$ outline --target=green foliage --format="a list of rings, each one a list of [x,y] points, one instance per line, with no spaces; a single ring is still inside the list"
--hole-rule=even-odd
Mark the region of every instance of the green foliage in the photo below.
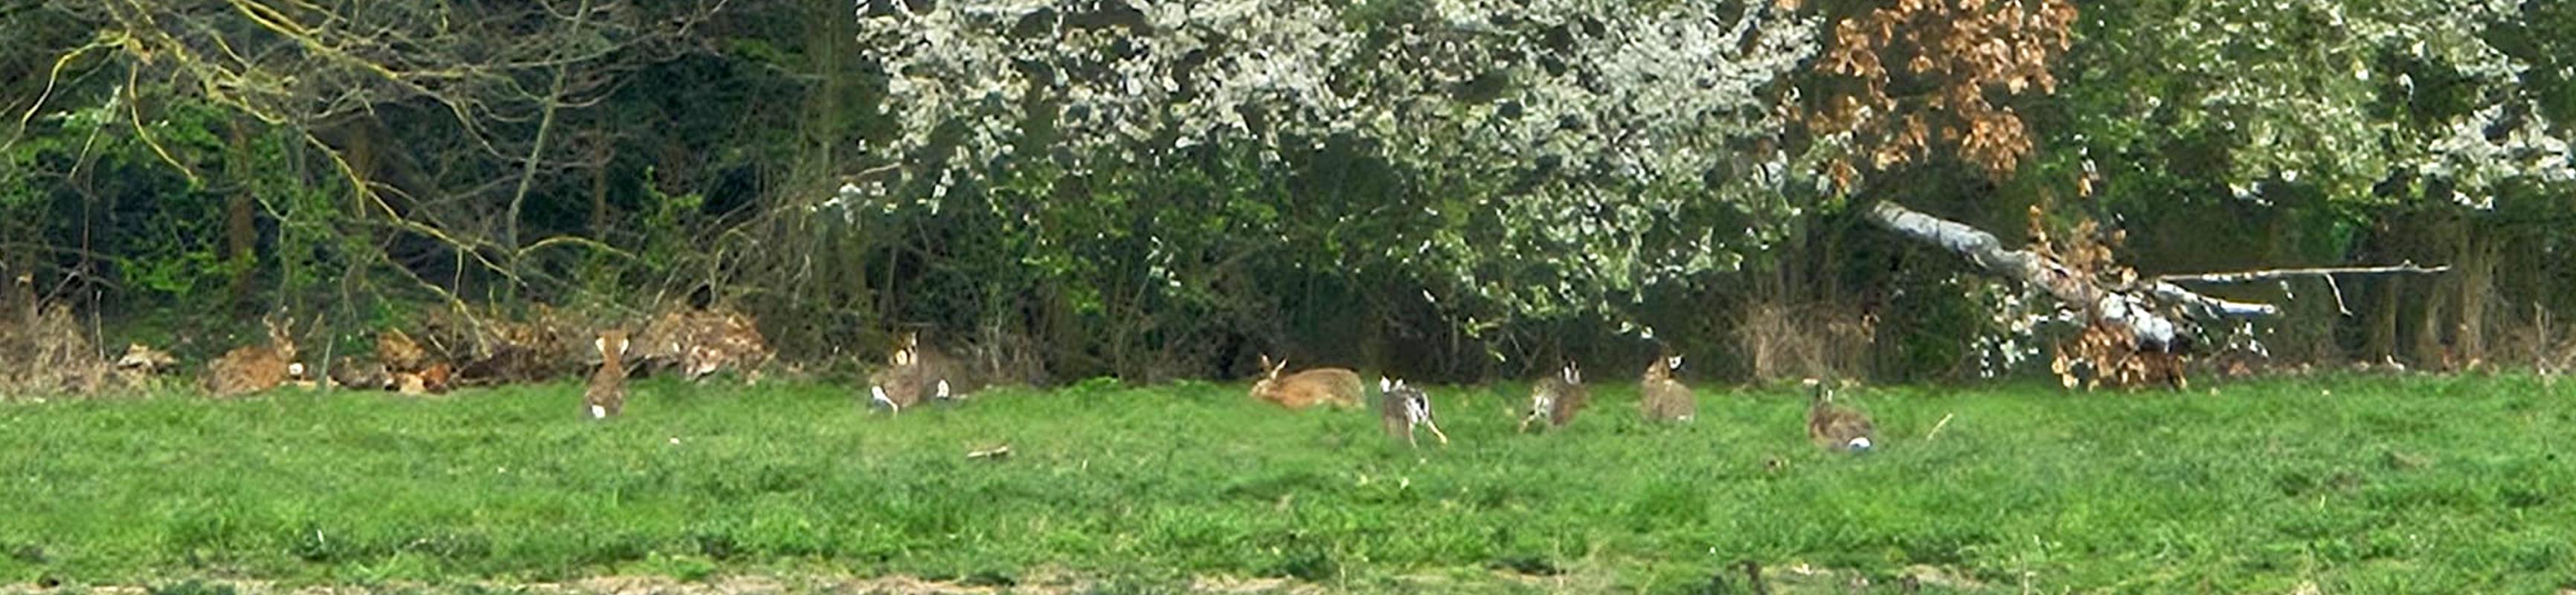
[[[666,274],[687,264],[692,259],[703,256],[703,246],[699,242],[707,226],[702,213],[705,207],[705,197],[695,192],[672,195],[661,190],[652,170],[645,171],[643,206],[640,215],[642,243],[638,253],[646,274]]]
[[[2555,10],[2491,2],[2136,2],[2087,8],[2085,40],[2070,60],[2077,82],[2064,91],[2070,120],[2057,134],[2100,165],[2110,184],[2107,195],[2130,201],[2202,203],[2226,195],[2259,202],[2273,185],[2312,186],[2336,202],[2377,202],[2416,197],[2477,207],[2493,189],[2516,177],[2568,181],[2565,141],[2489,154],[2486,145],[2523,147],[2502,134],[2564,135],[2541,116],[2515,118],[2533,97],[2522,90],[2527,80],[2547,85],[2552,76],[2492,40],[2507,38],[2506,47],[2530,48],[2524,12]],[[2384,187],[2391,176],[2417,176],[2423,186]],[[2460,139],[2462,126],[2477,128],[2483,139]],[[2549,59],[2526,50],[2519,53],[2545,65]]]
[[[2151,273],[2402,258],[2442,264],[2492,230],[2505,253],[2538,264],[2502,267],[2498,326],[2535,304],[2565,310],[2568,191],[2574,16],[2562,3],[2428,0],[2152,1],[2083,6],[2082,36],[2063,62],[2058,95],[2012,102],[2042,141],[2015,179],[1991,183],[1936,166],[1885,174],[1869,196],[1835,196],[1808,178],[1849,139],[1793,139],[1798,97],[1821,98],[1815,63],[1836,23],[1885,3],[1686,3],[1619,0],[1399,2],[1193,6],[1136,13],[1009,2],[859,3],[739,2],[700,16],[686,3],[555,19],[522,4],[375,3],[292,16],[346,24],[371,51],[312,52],[237,13],[140,2],[129,19],[90,3],[54,0],[12,14],[0,36],[0,102],[12,111],[0,162],[0,267],[95,283],[74,289],[115,313],[228,314],[273,306],[349,308],[334,324],[381,323],[445,293],[510,309],[536,301],[625,312],[706,284],[758,314],[790,360],[862,357],[898,328],[929,328],[938,342],[980,343],[1056,379],[1112,374],[1148,379],[1235,374],[1256,350],[1455,378],[1516,373],[1567,353],[1718,352],[1744,304],[1817,302],[1885,319],[1878,372],[1910,377],[1963,368],[1999,335],[1993,287],[1951,280],[1956,269],[1855,223],[1846,201],[1900,200],[2012,235],[2026,206],[2129,224],[2132,260]],[[252,259],[232,259],[225,204],[254,199]],[[560,58],[572,92],[543,145],[535,132]],[[2323,315],[2289,324],[2321,345],[2355,334]],[[521,43],[480,46],[492,23],[540,23]],[[2330,287],[2250,288],[2246,297],[2326,296]],[[206,59],[233,54],[275,57],[236,72]],[[531,172],[523,214],[509,218],[520,172]],[[2420,313],[2435,290],[2416,287],[2402,306]]]
[[[11,238],[46,239],[46,245],[78,244],[51,240],[88,238],[88,252],[112,256],[112,261],[90,264],[128,291],[127,299],[192,307],[222,304],[214,296],[251,263],[233,261],[224,255],[223,196],[204,181],[221,173],[223,143],[217,135],[230,116],[201,102],[183,101],[160,107],[153,121],[137,126],[125,98],[85,85],[70,85],[48,104],[60,109],[42,113],[7,149],[5,173],[0,173],[0,223]],[[258,185],[256,180],[226,181],[229,191],[258,191],[230,184]],[[53,258],[51,264],[67,270],[71,259]]]
[[[1244,397],[1241,384],[994,392],[954,408],[927,407],[895,417],[865,414],[848,387],[770,384],[757,389],[641,382],[627,417],[605,425],[578,418],[574,385],[516,387],[440,400],[296,393],[225,402],[175,398],[0,405],[0,470],[0,543],[40,547],[43,558],[0,557],[0,580],[127,584],[203,575],[344,583],[516,581],[643,573],[689,579],[747,573],[896,574],[995,583],[1054,572],[1155,585],[1205,576],[1282,576],[1363,592],[1419,592],[1426,577],[1452,576],[1458,591],[1503,591],[1518,583],[1489,568],[1572,585],[1624,584],[1643,592],[1680,592],[1744,559],[1764,562],[1787,593],[1832,588],[1775,570],[1800,563],[1885,583],[1921,564],[1978,583],[1964,592],[2115,589],[2286,592],[2306,581],[2332,592],[2524,592],[2553,590],[2569,575],[2576,503],[2555,489],[2576,481],[2551,435],[2569,422],[2563,392],[2509,377],[2280,380],[2200,392],[2070,397],[2051,388],[1865,389],[1846,396],[1876,416],[1884,446],[1863,458],[1825,456],[1801,435],[1804,400],[1792,390],[1703,390],[1700,420],[1672,428],[1637,421],[1633,386],[1598,385],[1595,406],[1562,433],[1516,435],[1510,413],[1525,386],[1435,388],[1450,446],[1409,449],[1386,437],[1366,412],[1283,412]],[[967,450],[1011,444],[1007,460],[965,459]]]

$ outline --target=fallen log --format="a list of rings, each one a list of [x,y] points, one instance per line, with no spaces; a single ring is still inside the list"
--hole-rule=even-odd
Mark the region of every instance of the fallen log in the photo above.
[[[2140,349],[2164,350],[2175,345],[2182,326],[2161,313],[2148,294],[2194,311],[2191,315],[2218,318],[2268,317],[2277,314],[2275,306],[2231,301],[2202,295],[2169,283],[2154,283],[2148,292],[2122,291],[2036,252],[2004,248],[1997,236],[1971,226],[1918,212],[1887,200],[1873,204],[1867,218],[1877,225],[1916,240],[1934,244],[1961,255],[1988,272],[2039,288],[2065,304],[2085,310],[2088,318],[2110,323],[2127,331]]]
[[[2191,321],[2172,316],[2204,321],[2261,318],[2279,315],[2279,308],[2271,304],[2240,302],[2201,294],[2177,284],[2185,282],[2220,284],[2266,281],[2313,276],[2332,280],[2335,274],[2434,274],[2446,271],[2448,267],[2419,267],[2410,262],[2393,266],[2339,267],[2170,275],[2141,279],[2077,270],[2040,251],[2006,248],[1995,235],[1968,225],[1932,216],[1887,200],[1871,205],[1866,218],[1883,229],[1957,253],[1987,272],[2038,288],[2071,308],[2080,310],[2089,322],[2106,325],[2126,335],[2130,343],[2124,351],[2158,353],[2180,351],[2189,339],[2184,333]]]

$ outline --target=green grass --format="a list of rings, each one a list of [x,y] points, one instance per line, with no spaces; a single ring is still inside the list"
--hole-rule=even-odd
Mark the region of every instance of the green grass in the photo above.
[[[1847,397],[1875,414],[1881,452],[1854,458],[1816,453],[1802,436],[1803,400],[1787,391],[1702,390],[1701,419],[1680,428],[1638,422],[1633,387],[1601,386],[1596,405],[1561,434],[1513,435],[1518,387],[1436,389],[1433,394],[1453,445],[1412,450],[1385,438],[1368,412],[1283,412],[1249,400],[1240,385],[997,391],[956,409],[922,408],[896,418],[862,413],[845,387],[642,384],[624,419],[601,425],[577,418],[579,387],[567,383],[424,399],[297,392],[229,402],[184,398],[0,404],[0,581],[147,585],[197,577],[367,584],[550,580],[609,574],[657,574],[689,579],[732,574],[903,575],[1000,585],[1049,574],[1098,577],[1114,585],[1176,585],[1192,576],[1289,577],[1354,591],[1593,589],[1682,594],[1736,560],[1759,560],[1795,592],[1794,564],[1870,577],[1880,590],[1922,565],[1979,582],[1968,591],[2287,592],[2308,581],[2331,593],[2545,593],[2576,584],[2576,475],[2568,395],[2508,377],[2288,380],[2179,393],[2069,395],[2036,387],[1867,389]],[[968,450],[1008,441],[1015,455],[999,462],[965,458]],[[1955,416],[1934,440],[1923,437],[1945,414]]]

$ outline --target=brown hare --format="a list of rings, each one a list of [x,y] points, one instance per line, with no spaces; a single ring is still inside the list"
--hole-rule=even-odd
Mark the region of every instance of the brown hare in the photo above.
[[[1582,384],[1579,369],[1574,363],[1567,362],[1558,375],[1542,379],[1533,385],[1530,411],[1521,421],[1519,429],[1525,433],[1533,422],[1544,419],[1549,427],[1561,428],[1569,423],[1578,411],[1587,404],[1589,397],[1588,389]]]
[[[1346,409],[1360,407],[1365,385],[1356,372],[1341,368],[1314,368],[1283,376],[1284,369],[1288,362],[1283,359],[1274,363],[1267,355],[1262,355],[1260,361],[1264,376],[1253,385],[1250,392],[1252,397],[1293,410],[1299,410],[1320,404]]]
[[[301,378],[304,366],[295,361],[297,351],[288,328],[281,326],[272,318],[264,317],[261,322],[267,328],[268,343],[264,345],[250,345],[234,349],[210,363],[206,389],[216,397],[229,397],[264,391]]]
[[[882,407],[898,415],[903,408],[917,404],[922,391],[925,374],[916,359],[917,355],[913,349],[905,347],[892,352],[887,367],[870,374],[870,399],[867,405],[871,407]]]
[[[627,396],[628,371],[623,358],[632,349],[627,332],[621,329],[611,329],[602,332],[593,342],[601,357],[600,367],[594,373],[584,394],[590,418],[597,420],[620,416]]]
[[[1682,366],[1682,356],[1657,357],[1644,371],[1640,387],[1641,396],[1640,409],[1645,419],[1651,422],[1689,421],[1695,417],[1696,400],[1691,388],[1674,378],[1673,374]]]
[[[1384,429],[1391,436],[1402,435],[1412,447],[1419,448],[1414,429],[1417,425],[1427,427],[1444,446],[1450,441],[1437,426],[1434,420],[1430,401],[1426,392],[1419,388],[1407,385],[1401,381],[1381,377],[1381,389],[1380,412]]]
[[[1811,377],[1802,383],[1813,390],[1807,426],[1809,437],[1819,446],[1835,452],[1868,452],[1873,446],[1874,428],[1869,418],[1861,412],[1832,404],[1831,390],[1825,383]]]
[[[898,415],[903,408],[915,406],[926,397],[941,402],[960,401],[982,386],[963,362],[937,349],[920,344],[916,333],[905,333],[900,337],[886,368],[872,374],[869,406],[885,408]]]

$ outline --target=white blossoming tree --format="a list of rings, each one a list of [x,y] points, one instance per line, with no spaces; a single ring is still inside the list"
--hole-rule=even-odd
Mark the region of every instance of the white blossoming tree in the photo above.
[[[1230,262],[1237,251],[1285,252],[1279,266],[1403,280],[1476,335],[1499,329],[1509,320],[1594,315],[1614,319],[1650,285],[1697,283],[1738,266],[1800,208],[1791,154],[1778,148],[1785,80],[1817,53],[1818,20],[1758,3],[1643,3],[1617,0],[1298,2],[1258,0],[1140,3],[1123,0],[860,2],[861,44],[888,77],[886,107],[901,128],[867,149],[894,174],[844,185],[838,204],[852,214],[972,208],[1060,241],[1023,246],[1036,261],[1081,252],[1080,242],[1128,240],[1149,248],[1146,286],[1183,288],[1221,282],[1224,271],[1187,260]],[[1179,172],[1211,169],[1210,157],[1239,158],[1247,169],[1227,174],[1241,194],[1174,210],[1170,200],[1126,201],[1110,196],[1165,193]],[[1132,257],[1095,254],[1061,259],[1091,263]]]

